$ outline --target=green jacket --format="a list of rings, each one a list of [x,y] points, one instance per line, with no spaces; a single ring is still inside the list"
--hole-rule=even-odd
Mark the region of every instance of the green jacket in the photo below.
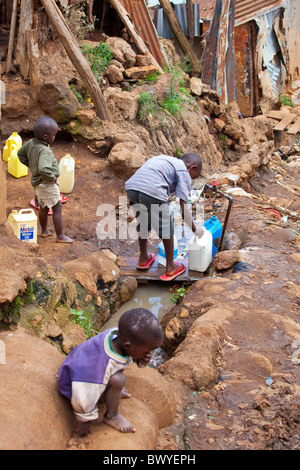
[[[28,167],[32,173],[31,182],[32,186],[36,186],[45,181],[50,182],[55,181],[60,176],[58,163],[52,151],[47,143],[36,138],[33,138],[23,145],[18,152],[19,161]]]

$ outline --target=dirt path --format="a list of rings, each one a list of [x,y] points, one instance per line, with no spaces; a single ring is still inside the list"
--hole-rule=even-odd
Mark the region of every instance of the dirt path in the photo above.
[[[299,217],[288,216],[286,222],[279,221],[267,201],[281,202],[282,206],[293,200],[289,207],[299,211],[299,188],[298,169],[285,164],[279,166],[285,175],[278,184],[275,177],[279,172],[263,168],[249,186],[259,199],[237,198],[234,203],[227,230],[239,234],[244,241],[240,251],[244,260],[239,269],[217,274],[225,281],[225,291],[215,294],[215,303],[231,314],[221,323],[225,333],[218,356],[218,377],[215,384],[191,393],[190,402],[185,411],[184,430],[181,429],[185,448],[192,450],[300,450],[300,401],[299,378],[300,331],[299,314],[300,302],[299,279],[299,248],[293,243],[295,232],[299,232]],[[203,294],[200,289],[189,294],[188,301],[192,305]],[[214,278],[210,285],[214,290]]]

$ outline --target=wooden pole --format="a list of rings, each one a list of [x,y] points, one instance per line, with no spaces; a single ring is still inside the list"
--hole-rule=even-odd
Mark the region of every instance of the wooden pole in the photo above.
[[[112,6],[114,7],[125,26],[134,43],[141,54],[146,55],[150,57],[152,62],[158,69],[163,74],[163,70],[154,58],[138,33],[137,33],[133,24],[131,21],[127,12],[119,0],[109,0]]]
[[[193,46],[194,40],[194,15],[193,4],[193,0],[186,0],[186,5],[187,21],[187,25],[189,40],[191,45]]]
[[[33,98],[36,99],[38,98],[38,91],[41,84],[41,80],[39,63],[40,59],[38,44],[38,33],[37,29],[33,29],[28,31],[27,38],[27,48],[29,64],[29,71],[30,85]]]
[[[21,75],[24,79],[28,79],[29,66],[28,62],[27,45],[27,35],[28,31],[32,28],[33,14],[33,0],[22,0],[21,5],[19,24],[18,33],[18,37],[16,47],[16,54],[15,52],[16,61],[19,66]]]
[[[201,73],[202,68],[200,63],[184,33],[176,16],[169,1],[170,0],[159,0],[159,2],[164,11],[164,13],[167,18],[174,35],[176,38],[183,52],[189,56],[194,73]]]
[[[13,3],[13,7],[11,19],[11,23],[9,39],[6,68],[6,75],[9,73],[11,66],[13,51],[14,42],[15,38],[15,34],[17,18],[17,10],[18,0],[14,0]]]
[[[54,0],[41,0],[42,3],[53,26],[57,33],[69,57],[83,81],[89,93],[94,104],[97,115],[99,117],[103,120],[107,121],[112,120],[104,98],[98,83],[86,59],[83,55],[79,47],[75,38],[69,28],[61,12],[57,6]]]

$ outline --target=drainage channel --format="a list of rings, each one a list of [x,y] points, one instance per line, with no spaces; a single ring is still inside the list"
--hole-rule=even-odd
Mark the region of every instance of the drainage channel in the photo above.
[[[132,299],[122,305],[110,319],[103,325],[103,329],[117,327],[120,316],[125,312],[131,309],[138,308],[143,308],[150,311],[161,321],[164,315],[170,311],[175,304],[171,300],[172,291],[170,286],[163,287],[160,283],[150,283],[152,284],[139,285]],[[151,361],[149,365],[153,367],[157,367],[168,359],[166,352],[161,348],[159,348],[153,352]]]

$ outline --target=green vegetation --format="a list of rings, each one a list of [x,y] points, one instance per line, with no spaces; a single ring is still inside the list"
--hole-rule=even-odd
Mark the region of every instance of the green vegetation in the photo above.
[[[138,119],[145,124],[151,124],[156,116],[160,122],[164,113],[175,116],[180,114],[185,106],[195,105],[196,101],[189,93],[187,89],[185,88],[182,76],[183,72],[175,68],[170,72],[172,74],[169,87],[165,94],[165,99],[160,101],[153,91],[151,92],[144,92],[140,94],[138,99],[139,105]]]
[[[280,95],[279,98],[279,103],[280,101],[283,105],[293,107],[295,106],[293,102],[291,97],[286,95]]]
[[[174,156],[178,158],[181,158],[183,156],[184,152],[178,147],[176,147],[173,153]]]
[[[138,101],[139,105],[138,118],[141,122],[147,123],[152,119],[153,115],[159,111],[159,106],[157,101],[157,97],[152,93],[144,92],[139,95]]]
[[[82,327],[88,339],[92,337],[99,332],[97,330],[93,328],[93,323],[91,318],[92,314],[91,310],[88,311],[86,315],[85,315],[83,311],[78,311],[72,308],[71,310],[72,320],[75,324],[76,323]]]
[[[98,81],[102,78],[104,73],[110,62],[114,58],[109,47],[106,43],[101,42],[97,47],[93,47],[85,43],[84,42],[81,48],[83,54],[87,59],[93,73]]]
[[[70,88],[76,97],[78,101],[82,103],[84,100],[83,96],[78,92],[77,92],[74,84],[72,84],[71,83]]]
[[[227,135],[223,134],[221,134],[219,138],[220,138],[220,143],[224,156],[228,155],[227,154],[227,151],[228,149],[226,141],[227,141]]]
[[[183,286],[179,288],[172,294],[172,295],[170,299],[173,303],[177,304],[181,302],[185,294],[190,290],[191,286],[190,286],[186,288]]]

